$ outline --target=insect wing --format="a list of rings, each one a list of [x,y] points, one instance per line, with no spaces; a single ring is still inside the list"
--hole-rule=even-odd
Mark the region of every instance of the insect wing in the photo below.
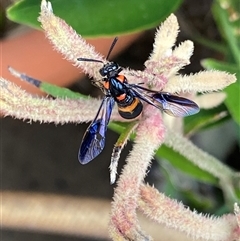
[[[99,155],[102,151],[105,145],[105,136],[107,128],[107,126],[109,122],[112,110],[114,106],[114,99],[111,97],[105,97],[102,102],[97,114],[95,118],[89,126],[84,135],[79,151],[78,157],[81,164],[86,164],[92,160]]]
[[[130,86],[131,90],[134,94],[136,96],[159,109],[172,116],[179,117],[184,117],[186,116],[195,114],[199,112],[199,108],[197,104],[194,102],[186,98],[175,95],[165,92],[159,92],[152,90],[150,90],[139,85],[133,84],[132,85],[128,85]]]
[[[186,116],[195,114],[199,112],[199,108],[198,105],[194,102],[186,98],[174,95],[168,94],[170,93],[159,92],[157,93],[152,94],[152,98],[159,103],[163,111],[168,114],[172,116],[179,117],[184,117]]]

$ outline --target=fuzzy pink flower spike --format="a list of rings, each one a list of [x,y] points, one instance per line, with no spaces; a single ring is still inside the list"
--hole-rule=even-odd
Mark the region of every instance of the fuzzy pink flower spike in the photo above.
[[[182,204],[170,199],[153,188],[143,183],[147,171],[155,152],[163,142],[179,152],[195,164],[218,178],[221,185],[228,185],[226,189],[232,194],[233,186],[233,180],[236,174],[212,156],[207,154],[195,146],[180,134],[173,134],[163,122],[162,113],[156,108],[149,105],[144,105],[143,111],[136,128],[136,136],[133,148],[127,159],[124,167],[117,183],[113,199],[109,227],[109,232],[112,239],[118,241],[124,240],[145,241],[151,240],[151,237],[142,230],[138,221],[137,208],[151,219],[166,227],[173,229],[178,232],[193,240],[216,241],[227,241],[240,240],[240,227],[239,206],[235,203],[234,208],[235,214],[230,214],[219,218],[204,216],[186,208]],[[173,49],[179,30],[177,19],[172,13],[160,27],[157,31],[152,53],[146,62],[144,71],[137,71],[125,69],[121,72],[125,75],[130,84],[143,83],[147,87],[157,90],[169,91],[171,93],[186,93],[193,96],[198,92],[210,92],[220,90],[236,81],[235,76],[224,72],[216,71],[205,71],[187,76],[178,75],[178,71],[190,62],[190,58],[193,52],[193,43],[188,40]],[[1,94],[0,99],[0,109],[3,114],[12,116],[23,120],[27,119],[35,121],[61,123],[73,122],[77,123],[91,121],[95,116],[100,104],[100,100],[91,98],[75,100],[67,99],[51,99],[34,97],[22,90],[11,82],[1,78],[0,83]],[[77,58],[84,57],[106,62],[105,58],[101,55],[68,25],[65,21],[54,15],[50,1],[42,0],[39,20],[46,35],[56,50],[63,54],[63,56],[90,76],[97,80],[101,79],[99,71],[103,64],[94,62],[78,61]],[[211,101],[211,95],[205,103],[203,94],[200,101],[206,107],[213,106],[221,102],[226,97],[221,95],[218,101]],[[121,120],[115,109],[110,120]]]

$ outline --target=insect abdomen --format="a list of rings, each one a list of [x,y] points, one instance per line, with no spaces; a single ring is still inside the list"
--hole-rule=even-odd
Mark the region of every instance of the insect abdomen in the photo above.
[[[141,102],[138,98],[132,97],[132,100],[130,104],[129,102],[124,104],[125,103],[118,103],[118,111],[121,117],[125,118],[126,119],[134,119],[138,117],[142,112],[143,106]],[[126,98],[125,100],[127,101]]]

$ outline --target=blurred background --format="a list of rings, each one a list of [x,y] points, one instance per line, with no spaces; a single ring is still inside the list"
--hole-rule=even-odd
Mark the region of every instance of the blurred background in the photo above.
[[[64,125],[29,123],[7,117],[1,119],[1,189],[6,191],[23,191],[29,193],[34,192],[50,194],[69,195],[75,197],[86,197],[94,199],[99,198],[110,202],[113,195],[115,185],[109,185],[109,164],[113,146],[119,135],[108,129],[106,146],[101,155],[87,165],[81,165],[78,161],[77,156],[80,143],[88,124],[68,124]],[[169,163],[163,160],[154,160],[146,181],[171,197],[179,199],[185,204],[202,212],[215,213],[224,213],[224,196],[219,188],[196,180],[184,173],[176,169]],[[174,11],[177,16],[180,26],[180,33],[178,39],[178,43],[187,39],[193,40],[195,46],[191,64],[180,72],[187,74],[204,70],[200,63],[204,58],[222,59],[223,55],[217,51],[195,40],[196,32],[207,39],[218,42],[222,39],[212,13],[212,8],[214,1],[207,0],[199,1],[183,0]],[[239,129],[233,120],[229,118],[210,129],[203,130],[194,136],[193,140],[197,145],[236,170],[240,171],[239,138]],[[155,32],[155,27],[143,30],[140,36],[122,50],[114,59],[121,66],[136,69],[143,69],[143,64],[151,53]],[[65,235],[33,231],[25,231],[3,228],[0,239],[5,241],[30,240],[40,241],[55,240],[62,241],[66,240],[70,241],[85,240],[83,241],[99,240],[103,241],[108,239],[70,235]],[[6,18],[6,8],[13,2],[1,0],[1,41],[6,41],[10,32],[19,31],[19,24],[12,22]],[[73,84],[67,85],[70,89],[96,97],[101,95],[100,91],[91,85],[88,77],[82,76],[78,80],[72,79]],[[130,141],[122,152],[119,167],[119,173],[132,146]],[[46,70],[41,68],[42,73]],[[104,21],[108,21],[106,16]]]

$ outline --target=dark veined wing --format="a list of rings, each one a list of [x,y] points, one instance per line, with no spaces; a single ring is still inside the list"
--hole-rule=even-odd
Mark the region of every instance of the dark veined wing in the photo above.
[[[133,84],[135,85],[129,85],[131,86],[131,90],[134,94],[136,96],[159,109],[172,116],[177,117],[184,117],[186,116],[195,114],[199,112],[199,108],[197,104],[191,100],[190,100],[186,98],[175,95],[165,92],[159,92],[151,90],[150,90],[139,85]]]
[[[186,98],[178,96],[163,92],[162,93],[160,92],[161,93],[156,93],[152,95],[152,97],[156,103],[160,104],[162,110],[166,113],[173,116],[178,117],[184,117],[189,115],[193,115],[199,112],[199,108],[197,104],[194,102]]]
[[[92,160],[100,154],[104,148],[105,144],[105,136],[107,128],[107,126],[109,122],[112,110],[115,102],[113,98],[108,96],[103,99],[103,100],[94,120],[91,123],[85,133],[80,147],[78,156],[80,164],[86,164]]]

